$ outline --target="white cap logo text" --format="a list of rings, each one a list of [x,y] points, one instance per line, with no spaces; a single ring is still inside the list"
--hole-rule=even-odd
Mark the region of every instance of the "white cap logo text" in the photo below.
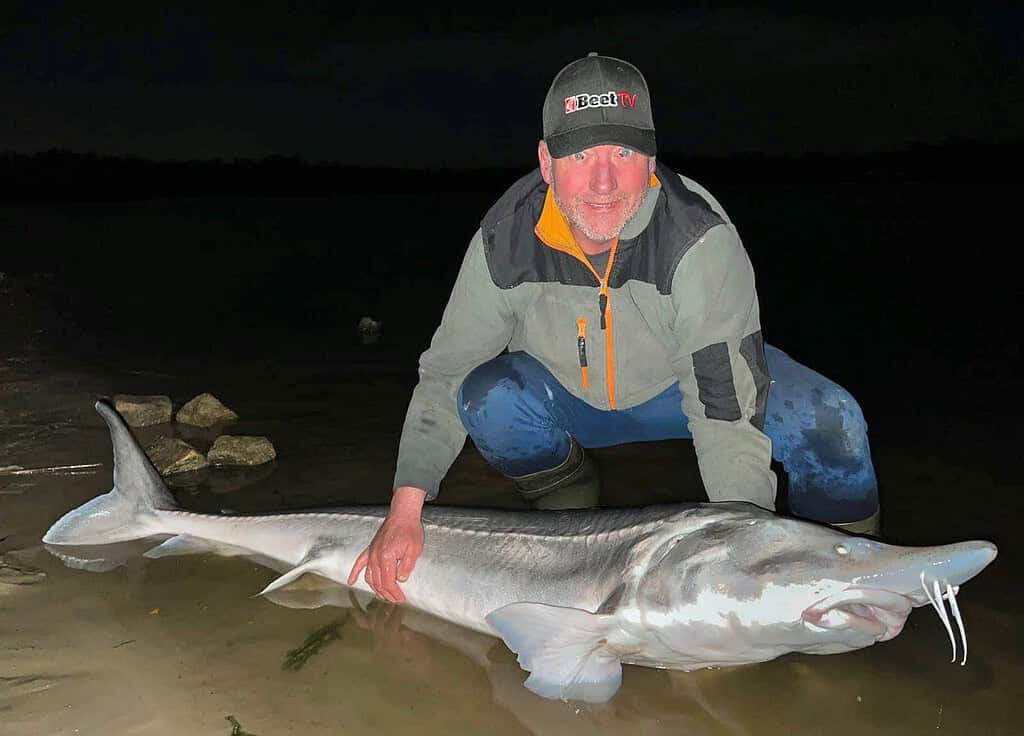
[[[597,107],[635,107],[637,95],[624,91],[609,91],[604,93],[594,94],[577,94],[565,98],[563,111],[567,114],[588,108]]]

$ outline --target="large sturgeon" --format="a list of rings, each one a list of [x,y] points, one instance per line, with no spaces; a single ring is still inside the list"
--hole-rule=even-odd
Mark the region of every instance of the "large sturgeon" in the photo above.
[[[554,512],[523,512],[430,506],[422,512],[426,543],[415,571],[403,588],[409,606],[482,633],[502,638],[529,675],[524,685],[543,697],[598,702],[610,699],[621,685],[621,663],[684,670],[767,661],[789,652],[828,654],[854,650],[898,636],[912,608],[930,603],[941,617],[957,655],[951,617],[959,629],[965,664],[968,642],[955,596],[961,586],[996,558],[996,546],[984,540],[929,547],[900,547],[846,534],[829,527],[773,514],[749,504],[728,502]],[[114,452],[113,488],[62,516],[42,538],[50,551],[70,561],[75,547],[162,537],[146,557],[207,552],[250,556],[283,573],[261,592],[272,596],[310,572],[344,586],[356,556],[371,540],[387,510],[383,505],[253,516],[207,515],[178,509],[167,487],[116,410],[102,399],[95,406],[110,428]],[[355,588],[365,594],[370,588],[360,579]]]

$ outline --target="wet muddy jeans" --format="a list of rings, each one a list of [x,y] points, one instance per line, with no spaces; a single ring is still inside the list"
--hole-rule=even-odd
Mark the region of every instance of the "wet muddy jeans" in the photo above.
[[[617,410],[598,410],[571,394],[540,363],[524,352],[504,354],[477,367],[468,375],[458,393],[459,416],[481,455],[497,470],[510,478],[558,467],[568,456],[570,434],[584,448],[598,448],[633,442],[691,438],[677,383],[639,406]],[[774,459],[781,463],[789,479],[788,504],[793,515],[828,523],[843,523],[867,518],[878,510],[878,490],[867,437],[867,426],[859,405],[846,390],[770,345],[764,346],[771,380],[764,431],[772,440]]]

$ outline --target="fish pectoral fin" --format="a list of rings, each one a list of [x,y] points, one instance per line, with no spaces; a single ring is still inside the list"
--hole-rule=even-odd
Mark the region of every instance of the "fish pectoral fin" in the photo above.
[[[252,550],[232,545],[209,540],[184,533],[172,537],[144,553],[143,556],[150,559],[156,559],[171,556],[195,554],[213,553],[223,556],[248,556],[253,554]]]
[[[531,674],[524,684],[531,691],[546,698],[592,702],[604,702],[610,699],[620,687],[622,674],[620,659],[608,644],[608,635],[615,628],[614,616],[593,614],[583,610],[536,603],[514,603],[495,610],[486,616],[487,621],[517,655],[520,666]]]

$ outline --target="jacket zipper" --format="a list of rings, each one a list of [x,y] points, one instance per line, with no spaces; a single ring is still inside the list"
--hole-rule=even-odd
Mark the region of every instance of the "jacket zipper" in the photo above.
[[[617,250],[618,240],[616,240],[612,246],[604,276],[600,276],[586,257],[581,259],[599,281],[598,303],[600,316],[600,327],[605,333],[606,377],[606,388],[610,410],[616,410],[614,378],[613,329],[612,316],[608,283]]]

